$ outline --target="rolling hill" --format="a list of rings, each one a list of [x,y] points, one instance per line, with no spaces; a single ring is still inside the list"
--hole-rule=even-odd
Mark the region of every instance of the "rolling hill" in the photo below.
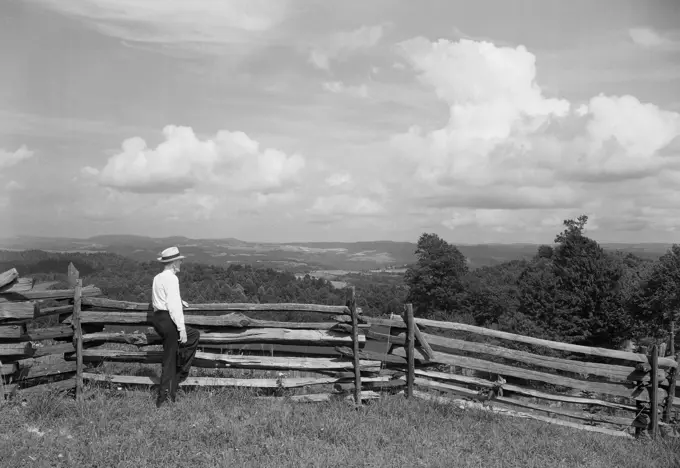
[[[17,237],[0,239],[0,249],[11,250],[40,250],[58,252],[105,252],[114,253],[140,261],[150,261],[155,259],[160,251],[168,246],[177,245],[190,261],[207,264],[224,265],[235,263],[267,267],[301,273],[317,270],[335,270],[358,271],[402,267],[415,261],[416,244],[408,242],[378,241],[346,243],[321,242],[301,243],[261,243],[244,241],[232,238],[220,239],[195,239],[180,237],[155,238],[131,235],[103,235],[85,239],[41,237]],[[538,244],[480,244],[457,246],[467,258],[471,268],[494,265],[512,260],[532,257],[538,248]],[[643,244],[601,244],[606,250],[621,250],[633,253],[643,258],[656,259],[668,249],[671,244],[647,243]]]

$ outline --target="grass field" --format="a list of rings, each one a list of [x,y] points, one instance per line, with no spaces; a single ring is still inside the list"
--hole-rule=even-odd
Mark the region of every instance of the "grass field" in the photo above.
[[[22,402],[9,402],[0,407],[0,465],[4,467],[230,467],[547,467],[617,467],[680,467],[680,444],[676,441],[634,441],[470,410],[395,395],[374,402],[358,410],[346,402],[306,403],[254,400],[251,394],[241,390],[201,390],[181,392],[175,405],[156,410],[151,391],[121,391],[98,388],[90,392],[91,397],[81,404],[57,395],[45,395]]]

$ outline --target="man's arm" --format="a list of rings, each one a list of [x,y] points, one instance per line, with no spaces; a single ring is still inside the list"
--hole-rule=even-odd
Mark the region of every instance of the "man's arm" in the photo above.
[[[183,311],[183,304],[180,296],[179,281],[177,277],[173,275],[166,285],[167,289],[167,302],[170,315],[178,330],[180,337],[179,341],[184,344],[187,340]]]

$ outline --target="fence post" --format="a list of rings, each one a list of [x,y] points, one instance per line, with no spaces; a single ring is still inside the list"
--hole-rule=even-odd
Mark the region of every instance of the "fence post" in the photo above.
[[[406,304],[404,308],[404,315],[405,313],[404,321],[407,327],[405,346],[407,362],[406,397],[409,398],[413,396],[414,379],[415,375],[414,350],[414,331],[415,325],[412,304]]]
[[[669,375],[670,385],[669,384],[668,396],[666,400],[666,404],[664,409],[663,420],[664,423],[669,423],[673,412],[673,405],[676,388],[676,381],[678,372],[678,368],[676,364],[677,367],[672,368],[668,375]],[[678,355],[672,355],[675,359],[677,365],[680,364],[680,360]]]
[[[361,384],[360,361],[359,350],[358,327],[358,320],[356,303],[355,288],[354,286],[350,286],[348,291],[347,306],[350,312],[352,321],[353,360],[355,377],[354,397],[356,406],[361,406]]]
[[[83,354],[82,331],[80,320],[82,287],[82,279],[79,278],[79,272],[71,262],[68,269],[69,285],[74,284],[74,299],[72,319],[72,326],[74,330],[73,342],[76,352],[76,401],[82,401],[83,397]]]
[[[652,385],[650,396],[650,416],[651,434],[652,438],[656,438],[658,430],[658,363],[658,348],[656,344],[652,346],[651,355],[651,387]]]

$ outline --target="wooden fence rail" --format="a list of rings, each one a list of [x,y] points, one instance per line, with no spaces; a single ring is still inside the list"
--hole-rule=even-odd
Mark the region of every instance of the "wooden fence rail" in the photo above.
[[[402,391],[408,397],[445,401],[587,430],[629,437],[647,431],[654,436],[680,402],[676,397],[677,360],[653,347],[651,355],[556,342],[468,325],[413,317],[412,305],[406,304],[403,317],[378,318],[360,315],[353,288],[349,288],[346,305],[284,304],[192,304],[185,312],[185,322],[202,332],[193,367],[200,369],[226,369],[229,375],[192,375],[182,386],[244,387],[269,391],[305,391],[308,395],[291,395],[299,401],[324,401],[330,398],[352,398],[357,406],[364,400]],[[0,369],[5,393],[29,394],[47,390],[76,390],[77,398],[83,398],[85,385],[150,386],[158,385],[158,375],[126,375],[116,363],[158,364],[161,360],[160,338],[151,327],[150,304],[107,299],[96,286],[83,286],[76,269],[69,266],[69,289],[52,291],[34,288],[33,281],[20,278],[15,269],[0,274]],[[310,319],[320,320],[313,314],[323,314],[324,321],[289,321],[256,318],[260,312],[307,314]],[[47,328],[34,328],[33,321],[56,315],[58,324]],[[288,372],[302,372],[310,375],[288,376]]]

